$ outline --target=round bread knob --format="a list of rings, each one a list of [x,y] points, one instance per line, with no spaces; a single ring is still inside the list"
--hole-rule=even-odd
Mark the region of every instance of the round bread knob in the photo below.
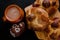
[[[15,5],[9,5],[5,10],[3,20],[6,21],[7,20],[13,23],[18,22],[22,20],[24,16],[24,12],[19,6]]]
[[[59,20],[60,22],[59,18],[54,18],[53,20],[55,21],[51,24],[52,28],[58,28],[59,26]]]
[[[42,4],[45,8],[49,8],[50,6],[50,4],[49,0],[44,0]]]

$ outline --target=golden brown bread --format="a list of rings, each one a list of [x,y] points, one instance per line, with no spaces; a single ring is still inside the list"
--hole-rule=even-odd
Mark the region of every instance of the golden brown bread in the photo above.
[[[42,35],[41,33],[41,36],[42,38],[46,36],[44,36],[43,30],[44,31],[46,27],[48,27],[49,22],[49,18],[48,14],[44,9],[40,8],[32,7],[32,5],[31,5],[25,9],[26,14],[26,18],[28,26],[28,28],[33,30],[37,33],[36,31],[38,31],[42,33],[43,33]]]
[[[44,10],[42,8],[38,8],[32,7],[30,9],[26,11],[26,19],[28,23],[29,26],[34,30],[43,30],[47,27],[45,26],[48,26],[49,19],[48,18],[48,13]]]
[[[31,21],[31,18],[29,18],[30,19],[30,21],[28,19],[27,22],[28,22],[28,28],[30,28],[30,29],[35,31],[35,33],[38,38],[38,39],[42,39],[42,40],[60,40],[59,38],[60,38],[60,32],[59,31],[60,30],[60,14],[58,8],[59,7],[59,1],[58,0],[37,0],[34,2],[34,5],[33,4],[25,8],[25,12],[26,12],[26,19],[28,17],[29,13],[32,18],[33,21]],[[44,18],[43,15],[42,15],[42,17],[40,17],[41,16],[41,14],[40,15],[37,15],[37,13],[41,13],[41,12],[36,12],[36,9],[39,8],[40,10],[43,9],[44,11],[42,12],[42,14],[44,14]],[[39,24],[39,22],[36,22],[36,21],[39,21],[42,22],[43,24]],[[47,20],[50,20],[48,22],[46,21],[46,16],[49,16],[47,17]],[[41,21],[41,19],[44,19],[45,21],[43,21],[43,22]],[[36,20],[36,19],[40,19],[40,20]],[[42,25],[44,25],[43,27],[41,27]],[[39,28],[39,25],[40,25],[40,28]],[[35,16],[33,16],[34,14]],[[46,24],[47,22],[48,24]],[[47,25],[47,27],[45,27]],[[43,23],[46,22],[46,23]],[[44,11],[46,11],[44,12]],[[45,12],[47,12],[45,13]],[[46,14],[46,13],[48,13]],[[37,16],[39,16],[37,17]],[[31,10],[32,10],[32,11]],[[35,14],[36,13],[36,14]],[[46,15],[46,16],[45,15]],[[40,17],[40,18],[39,17]],[[35,21],[34,21],[35,20]],[[45,24],[45,25],[44,24]]]

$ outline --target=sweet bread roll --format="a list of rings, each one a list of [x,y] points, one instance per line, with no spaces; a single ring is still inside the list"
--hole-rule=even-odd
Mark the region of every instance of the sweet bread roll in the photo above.
[[[30,7],[25,8],[25,12],[26,12],[26,19],[27,19],[28,26],[30,29],[33,29],[35,31],[35,33],[38,38],[38,39],[41,39],[41,40],[60,40],[59,38],[60,38],[59,34],[60,35],[60,33],[58,31],[55,31],[60,29],[60,13],[59,13],[58,7],[59,7],[59,1],[58,0],[37,0],[34,2],[34,5],[33,4]],[[45,10],[48,13],[46,14],[44,11],[42,12],[40,11],[41,9]],[[47,18],[48,22],[46,20],[45,21],[41,21],[41,18],[43,19],[44,18],[46,19]],[[40,12],[36,12],[36,10],[39,8],[40,10],[39,10]],[[42,14],[37,15],[38,13],[42,13]],[[40,21],[40,25],[39,22],[36,21]],[[40,19],[40,20],[37,20],[37,19]],[[41,22],[43,23],[42,25]],[[42,15],[44,13],[44,15]],[[39,16],[38,18],[37,16]],[[43,16],[45,16],[45,17],[43,17]],[[41,26],[39,27],[39,25]],[[42,18],[41,15],[42,15]],[[37,5],[39,5],[37,6]],[[31,11],[31,10],[33,10]],[[29,20],[29,19],[31,19]],[[46,22],[44,23],[44,22]],[[49,22],[51,22],[49,23]],[[56,34],[56,33],[58,33]],[[52,36],[52,35],[54,35]],[[28,9],[29,8],[29,9]],[[45,16],[46,15],[46,16]],[[48,15],[48,16],[47,15]],[[40,18],[39,18],[40,17]],[[47,23],[47,24],[46,23]],[[45,24],[45,25],[44,24]],[[43,26],[44,25],[44,26]],[[46,27],[47,26],[47,27]],[[57,36],[58,35],[58,36]]]
[[[27,8],[25,10],[27,10],[26,12],[26,20],[27,20],[27,24],[28,24],[29,28],[33,29],[33,30],[44,30],[48,26],[49,23],[48,13],[44,10],[42,8],[35,8],[35,7],[31,7],[30,9]],[[27,9],[28,9],[28,10]]]
[[[42,8],[34,7],[32,5],[25,8],[26,15],[26,18],[28,26],[29,29],[34,30],[39,40],[41,38],[42,39],[46,39],[48,37],[45,37],[45,34],[44,30],[48,27],[49,21],[49,17],[47,12],[43,9]],[[50,31],[49,28],[48,30]]]

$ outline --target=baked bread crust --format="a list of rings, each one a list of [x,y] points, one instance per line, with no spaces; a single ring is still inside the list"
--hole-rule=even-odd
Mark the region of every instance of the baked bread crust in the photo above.
[[[42,40],[60,40],[59,38],[60,38],[60,33],[59,30],[60,30],[60,13],[59,13],[58,7],[59,7],[59,1],[58,0],[49,0],[50,3],[50,7],[49,4],[48,5],[49,7],[47,8],[45,7],[42,4],[44,0],[37,0],[34,2],[35,5],[34,6],[32,6],[33,4],[25,8],[25,12],[26,12],[27,25],[28,24],[28,27],[29,29],[34,30],[37,37],[38,37],[38,39],[42,39]],[[47,27],[44,26],[44,27],[41,28],[41,27],[43,24],[41,24],[41,25],[40,24],[38,25],[38,22],[35,22],[39,20],[36,20],[36,18],[38,19],[39,18],[41,22],[41,18],[38,17],[36,17],[42,15],[40,14],[40,15],[37,15],[38,13],[36,13],[36,11],[35,11],[36,9],[40,9],[40,10],[42,9],[45,10],[43,11],[42,14],[44,14],[45,17],[42,16],[42,18],[45,18],[46,19],[45,17],[47,17],[48,22],[47,22],[48,24],[45,23],[47,25]],[[35,17],[34,16],[32,16],[34,18],[33,21],[30,20],[30,21],[27,19],[28,16],[31,15],[34,13]],[[36,4],[39,4],[40,6],[36,6]],[[56,2],[56,4],[54,4],[53,2]],[[40,25],[40,28],[39,28],[39,25]],[[43,12],[45,11],[46,13]],[[41,13],[41,11],[39,13]],[[32,13],[31,10],[32,10]],[[52,14],[50,15],[50,14]],[[51,16],[51,15],[53,15]],[[35,24],[33,25],[33,24]],[[47,0],[46,0],[47,1]],[[36,13],[36,14],[35,14]],[[45,15],[46,15],[46,16]],[[34,20],[35,20],[35,21]],[[43,23],[43,22],[42,22]],[[36,25],[37,25],[37,26]]]
[[[27,12],[26,10],[26,19],[28,23],[28,25],[29,25],[31,29],[36,30],[41,30],[39,29],[44,30],[48,24],[49,20],[48,17],[48,13],[44,10],[41,8],[31,7],[31,8],[27,10],[26,8]]]

